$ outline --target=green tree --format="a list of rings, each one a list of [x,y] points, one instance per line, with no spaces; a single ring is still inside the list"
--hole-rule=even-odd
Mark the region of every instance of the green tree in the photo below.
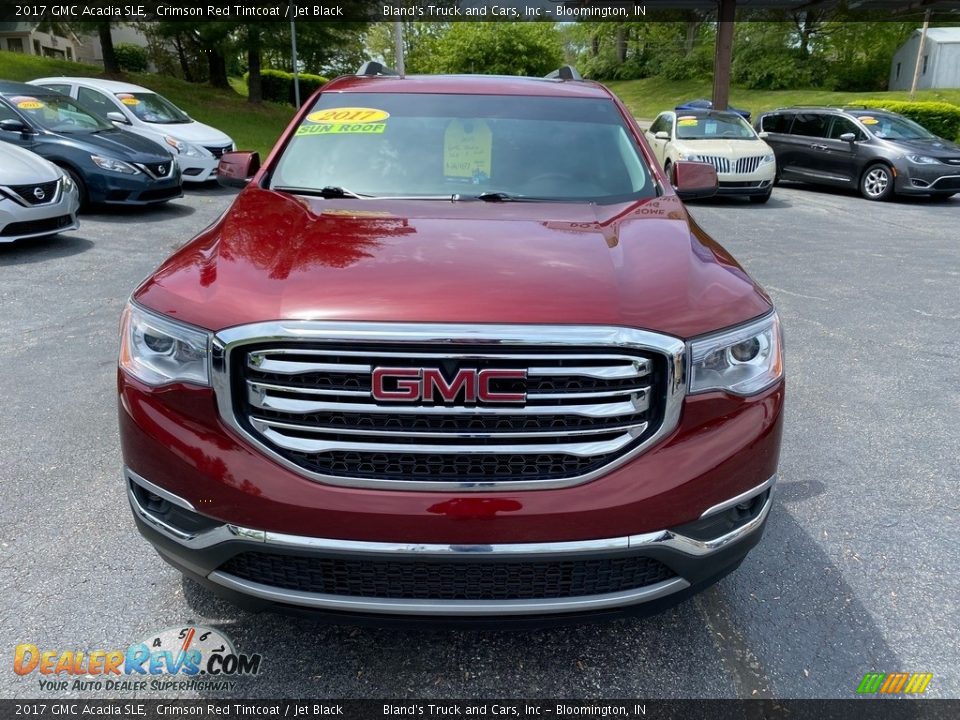
[[[444,34],[436,40],[431,72],[469,73],[543,76],[563,63],[563,47],[560,35],[551,23],[525,22],[454,22]]]

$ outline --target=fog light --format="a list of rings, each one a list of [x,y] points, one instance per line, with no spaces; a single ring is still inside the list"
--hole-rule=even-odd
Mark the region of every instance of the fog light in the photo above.
[[[152,512],[160,514],[165,514],[170,508],[170,503],[166,500],[150,492],[145,492],[146,504],[146,509]]]

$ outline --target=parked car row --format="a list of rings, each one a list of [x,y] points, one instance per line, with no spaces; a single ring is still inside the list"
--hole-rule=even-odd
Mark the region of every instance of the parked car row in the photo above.
[[[78,228],[77,211],[91,204],[124,205],[156,205],[182,196],[182,183],[213,180],[220,156],[236,147],[228,136],[191,118],[162,96],[138,86],[94,78],[43,78],[26,83],[0,82],[0,242],[50,235]]]
[[[868,200],[885,200],[896,194],[929,196],[935,199],[947,199],[960,192],[960,146],[933,134],[914,121],[889,111],[862,108],[793,107],[761,114],[753,128],[744,119],[745,110],[715,111],[696,101],[659,114],[646,133],[654,153],[668,174],[679,160],[708,162],[717,170],[720,194],[747,195],[752,201],[762,203],[770,198],[773,186],[782,179],[857,189]]]

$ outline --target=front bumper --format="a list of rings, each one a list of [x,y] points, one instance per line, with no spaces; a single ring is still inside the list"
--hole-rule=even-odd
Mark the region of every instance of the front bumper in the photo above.
[[[79,205],[78,192],[74,189],[67,192],[58,191],[60,196],[54,202],[26,207],[0,194],[0,243],[12,242],[23,239],[48,236],[71,230],[76,230],[79,226],[77,215]]]
[[[131,175],[98,171],[89,174],[85,177],[90,201],[94,203],[113,205],[147,205],[166,202],[183,196],[180,169],[175,169],[165,178],[154,178],[142,173]]]
[[[934,193],[943,193],[960,192],[960,166],[955,166],[942,163],[925,165],[909,164],[904,167],[898,168],[895,184],[895,192],[903,194],[919,194],[926,195]]]
[[[183,183],[201,183],[210,181],[216,179],[217,171],[219,160],[213,156],[196,158],[179,154],[178,159],[181,169]]]
[[[129,500],[139,530],[171,564],[219,594],[247,606],[371,616],[471,619],[575,615],[661,609],[705,588],[736,568],[761,536],[770,510],[776,477],[706,510],[698,520],[682,527],[626,536],[567,542],[488,544],[386,543],[297,536],[242,527],[205,518],[188,502],[127,469],[125,475]],[[618,568],[641,563],[646,575],[634,577],[635,586],[611,588],[609,574]],[[371,583],[381,591],[357,592],[362,583],[348,581],[341,575],[352,567],[356,575],[368,568],[381,575]],[[281,570],[264,577],[251,576],[249,566],[237,559],[266,557]],[[526,597],[525,589],[537,584],[551,588],[552,596]],[[497,594],[495,584],[506,588],[498,598],[483,597]],[[385,574],[394,578],[394,586],[382,581]],[[621,577],[621,584],[630,585],[629,577]],[[564,573],[562,581],[548,576]]]

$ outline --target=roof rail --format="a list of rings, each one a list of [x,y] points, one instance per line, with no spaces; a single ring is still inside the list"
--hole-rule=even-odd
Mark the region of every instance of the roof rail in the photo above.
[[[396,70],[376,61],[366,61],[359,69],[356,74],[362,76],[375,76],[379,75],[392,76],[398,76],[399,74]]]
[[[583,79],[577,70],[571,65],[564,65],[544,76],[549,79],[556,79],[565,80],[582,81]]]

